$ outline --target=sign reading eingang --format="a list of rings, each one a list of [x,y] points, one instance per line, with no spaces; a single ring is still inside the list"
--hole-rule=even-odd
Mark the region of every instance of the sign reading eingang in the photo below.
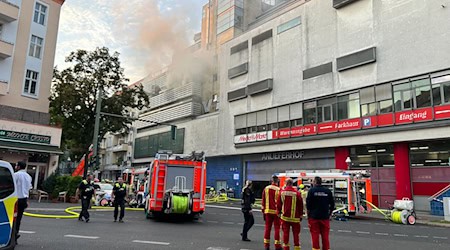
[[[50,144],[51,140],[51,136],[38,135],[34,134],[23,133],[19,132],[3,130],[0,130],[0,139],[5,139],[19,141],[29,142],[46,144]]]

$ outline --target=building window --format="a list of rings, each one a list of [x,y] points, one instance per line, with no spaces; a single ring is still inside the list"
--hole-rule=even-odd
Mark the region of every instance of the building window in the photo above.
[[[300,17],[297,17],[287,22],[282,24],[277,27],[277,33],[279,34],[283,32],[293,28],[299,25],[300,25],[301,21]]]
[[[436,77],[438,78],[433,78],[432,81],[433,105],[436,106],[449,103],[450,101],[450,75],[445,75],[447,76]]]
[[[304,104],[303,109],[304,124],[316,124],[317,122],[317,110],[316,103],[314,100],[313,102],[309,102]]]
[[[244,115],[240,115],[235,117],[235,125],[236,135],[240,135],[248,133],[247,132],[247,116],[245,113]]]
[[[336,120],[337,116],[336,107],[337,107],[336,103],[336,99],[333,97],[331,98],[323,99],[318,101],[317,103],[318,109],[317,107],[318,121],[319,123],[331,121]]]
[[[449,158],[450,142],[446,141],[435,141],[431,142],[410,143],[410,161],[411,167],[449,167]]]
[[[361,107],[361,113],[362,117],[373,116],[377,114],[377,104],[375,103],[369,103],[367,104],[362,104]]]
[[[431,106],[431,91],[430,81],[427,77],[427,79],[422,79],[404,83],[393,86],[394,90],[394,99],[395,111],[409,110],[415,108],[422,108]]]
[[[217,35],[227,30],[232,27],[242,28],[243,22],[243,15],[244,17],[243,8],[243,0],[220,0],[218,4]]]
[[[34,14],[34,22],[43,25],[45,25],[45,21],[47,9],[47,7],[40,3],[36,2]]]
[[[338,116],[339,120],[348,119],[350,119],[360,117],[360,110],[359,93],[354,93],[350,94],[341,96],[338,96]]]
[[[257,111],[257,132],[262,132],[267,131],[267,110]]]
[[[28,70],[27,69],[25,80],[24,93],[26,94],[33,95],[37,95],[38,79],[38,77],[39,73],[34,71]]]
[[[280,129],[285,128],[289,128],[290,126],[290,110],[289,105],[285,105],[285,106],[278,107],[278,126]]]
[[[295,103],[290,105],[290,113],[291,127],[294,127],[303,125],[303,110],[302,103]]]
[[[29,56],[34,57],[40,59],[43,45],[43,39],[39,37],[32,35],[30,43]]]
[[[413,90],[414,102],[415,108],[419,108],[430,107],[431,105],[431,91],[430,93],[431,88],[430,84],[430,80],[431,79],[427,78],[426,79],[422,79],[413,81],[411,82]]]

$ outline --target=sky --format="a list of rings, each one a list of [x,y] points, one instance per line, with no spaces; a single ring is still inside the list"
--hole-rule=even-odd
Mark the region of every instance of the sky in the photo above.
[[[78,49],[93,50],[97,47],[107,46],[111,52],[119,52],[122,66],[125,70],[125,77],[130,78],[130,84],[142,79],[148,74],[156,70],[156,67],[167,65],[171,54],[175,47],[186,46],[193,43],[193,37],[195,33],[200,32],[201,24],[202,6],[209,0],[66,0],[61,10],[58,39],[55,60],[55,65],[60,70],[66,68],[65,57]]]

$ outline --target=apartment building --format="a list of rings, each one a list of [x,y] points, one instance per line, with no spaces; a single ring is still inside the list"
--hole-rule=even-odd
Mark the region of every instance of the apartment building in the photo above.
[[[37,188],[44,178],[56,169],[58,162],[58,155],[62,153],[59,148],[61,143],[61,129],[49,126],[49,100],[58,30],[60,11],[64,0],[0,0],[0,159],[11,162],[26,161],[28,166],[27,171],[32,175],[34,188]]]
[[[372,171],[372,190],[374,203],[381,206],[396,199],[406,197],[414,199],[419,210],[430,210],[427,198],[450,183],[449,97],[450,69],[448,63],[450,59],[450,30],[448,1],[413,1],[337,0],[331,1],[312,0],[286,1],[258,17],[245,32],[222,45],[219,57],[221,98],[219,151],[225,155],[217,158],[216,167],[209,161],[208,168],[218,174],[214,181],[231,183],[248,179],[253,180],[257,187],[266,183],[273,173],[294,169],[367,169]],[[242,174],[240,179],[232,180],[233,173]]]

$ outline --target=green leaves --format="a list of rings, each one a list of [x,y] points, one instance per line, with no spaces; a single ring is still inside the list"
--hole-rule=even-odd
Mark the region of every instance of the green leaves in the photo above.
[[[103,88],[103,94],[102,112],[126,115],[128,109],[141,109],[148,106],[149,100],[141,85],[130,87],[127,84],[128,80],[124,76],[124,70],[120,67],[119,53],[115,52],[111,54],[108,48],[102,47],[93,51],[79,50],[73,52],[66,58],[66,62],[70,63],[70,67],[60,71],[55,68],[54,73],[52,91],[50,98],[50,106],[51,122],[55,125],[60,125],[63,129],[63,143],[72,147],[72,153],[84,153],[92,142],[95,117],[95,107],[99,88]],[[107,131],[115,132],[119,132],[127,128],[127,125],[131,124],[131,120],[125,118],[107,117],[102,117],[100,127],[100,136],[102,137]]]

